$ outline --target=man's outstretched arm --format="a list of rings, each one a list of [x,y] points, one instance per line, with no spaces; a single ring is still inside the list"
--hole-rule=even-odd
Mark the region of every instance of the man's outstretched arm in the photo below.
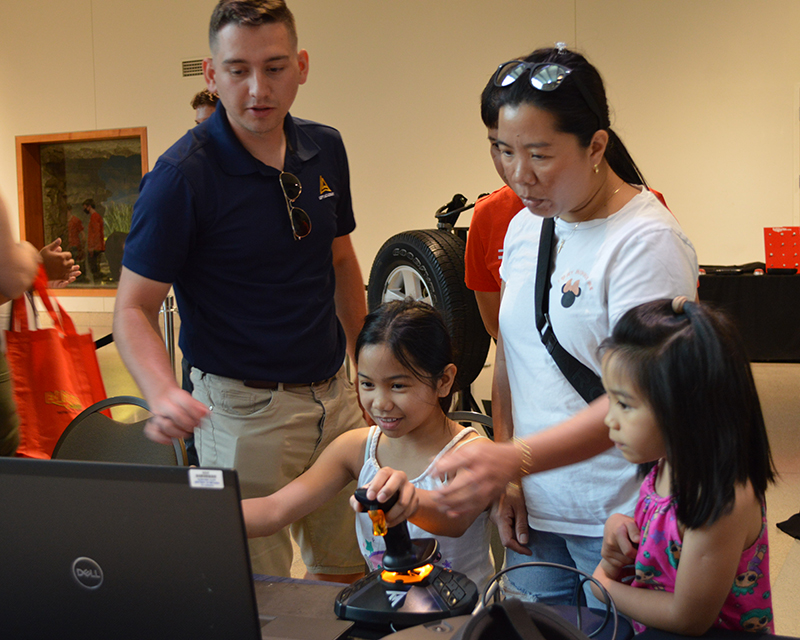
[[[168,445],[172,438],[181,438],[190,436],[208,411],[207,407],[195,399],[177,384],[161,334],[158,322],[159,311],[171,285],[146,278],[123,267],[116,297],[113,328],[114,339],[124,363],[142,392],[154,416],[147,424],[145,432],[151,439]]]

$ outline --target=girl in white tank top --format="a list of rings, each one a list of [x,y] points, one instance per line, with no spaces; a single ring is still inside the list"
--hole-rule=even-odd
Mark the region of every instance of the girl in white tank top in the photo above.
[[[445,515],[433,500],[432,491],[442,485],[430,472],[433,462],[451,448],[464,446],[481,437],[472,429],[466,429],[447,417],[456,372],[447,329],[439,314],[428,304],[406,300],[385,304],[368,315],[356,344],[359,398],[375,427],[351,430],[334,440],[306,472],[272,495],[243,501],[243,510],[249,538],[270,535],[310,513],[357,479],[359,486],[369,485],[368,498],[384,501],[399,491],[399,500],[386,515],[388,527],[408,519],[411,537],[436,537],[439,541],[443,565],[465,574],[481,588],[493,572],[489,546],[490,532],[486,505],[476,504],[469,512],[456,517]],[[362,551],[371,569],[376,568],[382,555],[382,541],[371,536],[372,524],[363,532],[363,523],[358,522],[356,527]],[[361,511],[360,505],[352,498],[353,509]],[[357,517],[370,522],[365,513]]]

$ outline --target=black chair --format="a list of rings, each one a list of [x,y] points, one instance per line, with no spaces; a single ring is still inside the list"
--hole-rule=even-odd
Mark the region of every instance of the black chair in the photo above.
[[[100,401],[89,407],[73,419],[59,439],[53,451],[52,459],[149,464],[171,466],[184,466],[188,464],[185,445],[182,439],[173,439],[173,448],[149,440],[144,434],[143,428],[149,416],[132,423],[120,422],[100,412],[115,406],[130,405],[149,411],[146,401],[132,396],[117,396]]]
[[[447,416],[451,419],[462,424],[467,422],[481,425],[482,428],[476,429],[479,433],[493,439],[493,422],[492,417],[478,412],[470,411],[459,411],[451,411]]]

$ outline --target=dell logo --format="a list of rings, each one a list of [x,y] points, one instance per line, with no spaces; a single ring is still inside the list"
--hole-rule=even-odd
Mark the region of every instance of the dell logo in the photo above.
[[[87,589],[93,590],[99,588],[103,581],[103,573],[101,568],[98,563],[91,559],[86,557],[79,557],[73,563],[71,568],[73,577],[79,585]]]

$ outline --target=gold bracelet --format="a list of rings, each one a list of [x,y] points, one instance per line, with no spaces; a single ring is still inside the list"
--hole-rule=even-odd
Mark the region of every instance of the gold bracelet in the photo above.
[[[523,440],[514,436],[513,441],[514,447],[518,449],[521,455],[522,460],[519,471],[519,477],[522,478],[530,474],[532,471],[533,464],[530,446]]]

